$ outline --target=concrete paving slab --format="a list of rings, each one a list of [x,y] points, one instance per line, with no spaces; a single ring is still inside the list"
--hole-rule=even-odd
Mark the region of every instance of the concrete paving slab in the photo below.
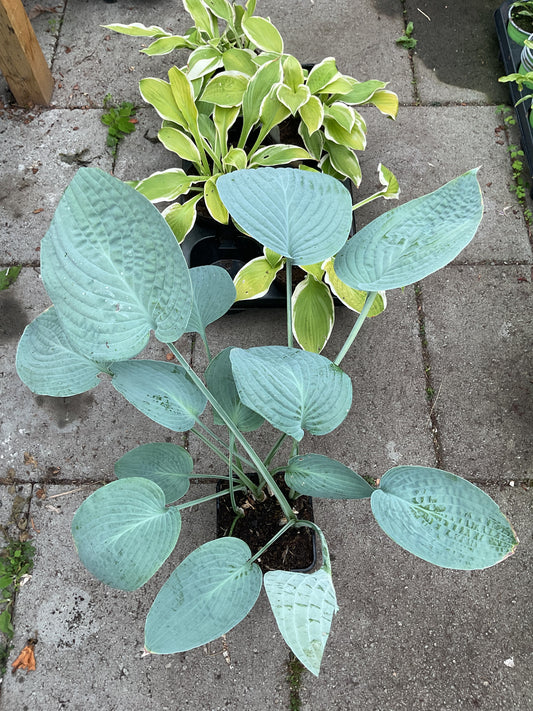
[[[450,106],[446,107],[401,107],[396,122],[375,122],[375,116],[368,116],[369,145],[360,158],[365,183],[360,188],[362,197],[373,193],[377,164],[381,161],[394,172],[399,181],[402,192],[400,196],[401,203],[433,191],[448,181],[473,168],[480,167],[478,175],[484,202],[484,216],[480,227],[473,241],[457,258],[456,263],[483,262],[531,262],[531,248],[521,206],[508,188],[513,181],[506,136],[494,107]],[[356,218],[359,225],[367,224],[379,214],[396,206],[397,202],[378,200],[356,211]]]
[[[106,146],[106,128],[100,121],[100,112],[93,112],[51,110],[46,112],[12,117],[7,111],[0,118],[0,224],[2,228],[0,235],[0,265],[5,266],[18,264],[35,265],[39,264],[39,244],[48,227],[60,197],[80,165],[90,165],[111,172],[112,158]]]
[[[117,34],[101,26],[116,23],[127,24],[139,22],[148,26],[157,25],[176,34],[182,33],[192,26],[191,18],[184,10],[181,2],[174,0],[154,0],[150,2],[143,0],[123,0],[110,4],[101,1],[77,0],[67,6],[55,56],[53,71],[58,83],[52,100],[59,106],[73,108],[82,106],[101,107],[105,96],[109,93],[116,102],[130,101],[137,105],[143,104],[138,87],[140,78],[151,76],[167,79],[167,70],[174,65],[181,66],[186,62],[187,53],[174,53],[157,57],[149,57],[139,51],[150,43],[150,39],[130,37]]]
[[[98,387],[80,395],[67,398],[55,398],[33,394],[19,379],[15,370],[15,357],[17,344],[25,326],[51,304],[36,270],[24,269],[14,285],[0,293],[0,311],[5,319],[0,330],[2,347],[0,373],[3,408],[0,420],[0,477],[5,477],[9,469],[14,468],[16,479],[27,481],[98,481],[112,477],[114,462],[127,451],[140,444],[153,441],[173,441],[178,444],[183,444],[183,434],[171,432],[153,422],[139,412],[114,390],[109,381],[103,380]],[[166,350],[162,344],[152,343],[142,357],[165,359]],[[28,467],[24,461],[24,452],[29,452],[38,463],[38,467]],[[189,338],[185,336],[179,344],[185,353],[190,352]]]
[[[514,556],[492,568],[470,572],[439,569],[412,556],[387,539],[378,527],[366,502],[320,502],[316,508],[317,523],[323,528],[334,555],[333,574],[340,609],[334,620],[318,681],[306,673],[301,694],[303,711],[334,708],[340,711],[395,711],[415,709],[425,711],[485,708],[491,711],[528,711],[533,703],[533,687],[529,670],[533,661],[530,641],[533,630],[530,612],[530,574],[533,551],[531,531],[532,492],[519,488],[492,486],[484,488],[497,502],[516,528],[521,542]]]
[[[284,683],[288,653],[283,641],[276,631],[275,623],[264,594],[246,619],[226,636],[231,665],[223,655],[221,639],[203,648],[180,654],[142,656],[144,641],[144,619],[158,590],[178,563],[190,552],[214,535],[214,506],[211,502],[198,510],[184,512],[182,531],[176,550],[154,577],[140,590],[128,593],[108,588],[90,576],[77,558],[70,534],[72,515],[93,488],[85,486],[81,492],[62,486],[48,486],[46,500],[33,499],[31,514],[36,530],[33,538],[36,548],[35,564],[31,582],[20,591],[16,611],[16,632],[11,662],[36,630],[39,641],[35,650],[37,668],[35,672],[5,675],[1,691],[1,708],[6,711],[35,707],[47,711],[58,709],[77,711],[99,708],[109,711],[121,711],[126,707],[132,711],[188,709],[218,710],[223,708],[272,709],[288,708],[288,686]],[[194,498],[212,491],[212,484],[194,485]]]
[[[417,41],[413,56],[417,88],[422,104],[466,103],[471,104],[499,104],[509,101],[507,88],[496,80],[504,73],[499,57],[499,48],[494,21],[494,11],[500,3],[489,0],[474,0],[459,7],[452,3],[447,4],[428,0],[406,0],[405,4],[407,20],[414,21],[414,35]]]
[[[530,357],[531,341],[531,311],[533,304],[530,269],[518,266],[461,266],[446,268],[425,280],[422,287],[427,339],[434,387],[437,397],[435,407],[446,468],[478,481],[524,480],[533,477],[532,437],[532,382]]]
[[[387,6],[397,10],[392,14],[373,3],[344,0],[294,0],[290,3],[280,3],[275,0],[261,0],[257,6],[256,14],[269,17],[280,31],[286,42],[286,50],[296,56],[301,62],[316,63],[329,55],[335,57],[340,71],[361,80],[376,79],[392,82],[388,87],[397,93],[402,103],[412,103],[414,98],[411,72],[408,54],[394,42],[403,33],[402,4],[400,0],[388,1]]]

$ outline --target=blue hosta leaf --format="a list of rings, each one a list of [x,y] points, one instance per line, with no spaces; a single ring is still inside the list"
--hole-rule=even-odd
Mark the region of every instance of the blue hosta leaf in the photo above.
[[[371,498],[372,511],[380,527],[397,543],[418,557],[442,567],[469,570],[483,568],[496,564],[512,553],[518,542],[510,524],[490,497],[471,483],[453,474],[437,469],[413,466],[400,466],[389,470],[381,479],[380,488],[373,492]]]
[[[50,307],[27,326],[19,342],[16,359],[16,366],[19,377],[34,393],[56,397],[66,397],[85,392],[99,384],[98,374],[106,369],[106,365],[97,363],[78,353],[69,342],[59,321],[54,307]]]
[[[377,291],[404,287],[425,277],[452,261],[473,238],[481,220],[483,212],[481,191],[476,176],[477,170],[472,170],[451,181],[434,192],[406,203],[382,215],[359,231],[339,252],[335,260],[335,272],[342,281],[352,288],[367,291]]]
[[[137,477],[149,479],[158,485],[164,491],[166,504],[172,503],[183,497],[188,490],[193,469],[193,462],[191,456],[184,448],[174,444],[163,442],[142,445],[126,453],[115,464],[114,471],[118,479]]]
[[[252,608],[259,595],[262,582],[262,574],[258,565],[247,562],[251,555],[249,547],[239,539],[228,537],[209,541],[191,553],[173,572],[158,594],[147,616],[145,631],[145,646],[150,652],[162,654],[181,652],[206,644],[226,633],[242,620]]]
[[[185,260],[173,234],[165,220],[146,198],[127,185],[98,169],[80,169],[63,195],[48,231],[42,242],[41,259],[43,282],[57,310],[58,318],[74,348],[92,360],[105,361],[126,360],[141,351],[147,343],[151,329],[162,343],[174,341],[183,334],[189,318],[192,298],[190,281]]]
[[[113,364],[111,369],[113,374],[112,384],[130,403],[154,421],[174,431],[186,431],[192,427],[205,408],[207,400],[192,382],[182,367],[171,363],[148,360],[132,360]]]
[[[349,191],[338,181],[321,173],[288,168],[262,168],[254,170],[237,171],[221,176],[216,183],[220,196],[234,220],[249,234],[264,245],[299,265],[311,264],[323,261],[340,250],[348,236],[352,220],[351,197]]]
[[[210,391],[225,410],[240,431],[245,432],[253,431],[259,428],[264,421],[263,417],[243,404],[239,397],[233,375],[230,359],[231,348],[226,348],[217,355],[211,362],[205,372],[206,383]],[[213,415],[215,424],[220,425],[225,424],[214,410]]]
[[[266,346],[245,350],[236,348],[231,351],[230,358],[239,395],[244,404],[259,413],[275,427],[300,441],[305,430],[318,435],[329,433],[344,420],[350,409],[352,396],[351,380],[340,368],[321,355],[281,346]]]
[[[135,590],[144,584],[159,568],[174,549],[180,532],[181,520],[179,511],[175,508],[165,508],[165,494],[156,484],[145,479],[132,478],[113,482],[99,489],[87,498],[75,514],[72,524],[72,532],[77,550],[81,560],[90,573],[106,584],[122,590]]]
[[[311,574],[307,574],[284,571],[268,571],[264,577],[264,586],[279,629],[284,639],[295,655],[314,675],[318,676],[324,648],[328,638],[333,615],[338,609],[335,592],[330,574],[322,568]]]
[[[309,454],[290,458],[288,467],[285,471],[285,480],[288,486],[302,494],[315,497],[338,499],[357,499],[370,497],[374,489],[366,481],[350,468],[339,462],[326,456],[317,454]]]
[[[221,267],[213,265],[206,265],[191,269],[190,274],[193,290],[193,304],[191,314],[185,332],[198,332],[204,339],[206,326],[215,321],[225,314],[234,302],[236,297],[236,291],[232,279],[227,271]]]

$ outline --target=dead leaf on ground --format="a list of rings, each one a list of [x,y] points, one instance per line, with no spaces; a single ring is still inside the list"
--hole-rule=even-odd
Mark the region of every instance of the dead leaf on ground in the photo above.
[[[37,642],[37,638],[33,638],[28,640],[26,645],[12,664],[12,673],[15,673],[19,669],[30,671],[34,671],[36,668],[34,649]]]
[[[27,465],[32,465],[33,467],[37,467],[38,463],[36,459],[30,453],[26,452],[24,452],[24,464]]]
[[[46,13],[56,13],[58,8],[56,7],[44,7],[38,4],[34,6],[31,10],[28,11],[28,17],[30,20],[33,19],[41,14]]]

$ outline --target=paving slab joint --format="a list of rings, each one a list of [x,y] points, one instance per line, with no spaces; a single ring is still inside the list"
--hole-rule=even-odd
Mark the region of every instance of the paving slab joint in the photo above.
[[[435,408],[439,393],[435,391],[435,385],[433,379],[431,367],[431,362],[426,335],[426,330],[424,306],[423,301],[423,292],[421,283],[417,282],[414,286],[415,297],[417,306],[417,311],[420,343],[421,345],[421,354],[424,371],[426,387],[426,397],[429,411],[428,416],[431,430],[435,459],[435,466],[440,469],[444,469],[443,450],[440,439],[438,421]]]
[[[421,98],[419,92],[416,72],[414,62],[414,47],[409,49],[407,49],[412,80],[411,81],[413,97],[413,103],[416,107],[421,105]],[[404,25],[404,31],[406,31],[409,22],[406,0],[401,0],[402,13],[402,17]]]

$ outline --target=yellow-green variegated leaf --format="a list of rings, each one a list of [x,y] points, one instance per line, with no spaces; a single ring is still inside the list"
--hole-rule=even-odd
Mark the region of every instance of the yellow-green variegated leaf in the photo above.
[[[308,87],[302,84],[294,90],[285,84],[281,84],[277,90],[277,97],[281,103],[287,107],[294,117],[300,108],[307,103],[311,96]]]
[[[377,107],[380,112],[394,119],[396,118],[398,110],[399,104],[397,95],[393,92],[388,90],[377,90],[372,96],[369,101]]]
[[[312,94],[317,93],[336,78],[341,76],[336,66],[335,59],[331,57],[328,57],[323,60],[312,68],[307,78],[307,84]]]
[[[162,214],[172,230],[178,242],[181,243],[193,227],[196,220],[196,205],[203,196],[203,193],[200,193],[183,203],[174,203],[165,209]]]
[[[195,26],[200,30],[206,33],[210,38],[214,38],[218,29],[216,20],[213,14],[209,11],[201,0],[182,0],[184,8],[190,15],[194,21]]]
[[[276,144],[264,147],[256,151],[250,158],[249,167],[268,166],[284,165],[299,160],[305,160],[312,159],[312,156],[304,149],[297,146],[281,144]]]
[[[265,257],[270,265],[274,267],[278,266],[283,258],[281,255],[265,246],[263,250]]]
[[[242,102],[244,93],[248,85],[249,79],[247,76],[236,72],[220,72],[210,79],[206,86],[202,95],[202,100],[223,107],[233,107],[240,106]]]
[[[370,80],[368,81],[355,83],[350,92],[342,95],[342,101],[346,103],[355,105],[367,103],[375,93],[377,91],[385,88],[386,83],[378,80]]]
[[[242,19],[242,27],[245,34],[250,41],[259,48],[267,52],[273,52],[279,54],[283,53],[283,40],[278,30],[270,21],[265,18],[245,15]]]
[[[231,2],[227,0],[202,0],[209,8],[212,13],[217,17],[233,25],[235,18],[235,13]]]
[[[194,90],[190,80],[181,70],[176,67],[171,67],[168,73],[172,94],[176,103],[179,107],[182,114],[190,131],[194,134],[198,126],[198,110],[195,101]]]
[[[356,187],[360,185],[362,177],[361,169],[357,157],[353,151],[345,146],[326,140],[324,144],[324,149],[329,155],[331,163],[335,170],[347,177],[353,182]]]
[[[341,75],[331,81],[317,93],[322,94],[335,94],[344,95],[349,93],[357,82],[354,78],[345,75]]]
[[[307,129],[309,134],[311,135],[317,131],[323,123],[324,115],[324,109],[323,104],[317,96],[310,96],[307,102],[300,107],[299,114]]]
[[[204,191],[204,196],[206,207],[213,218],[217,221],[223,224],[227,224],[229,219],[228,212],[221,200],[216,186],[216,182],[220,174],[211,177],[206,181]]]
[[[201,166],[201,159],[200,154],[194,142],[184,133],[177,129],[168,126],[162,128],[158,133],[158,138],[167,150],[175,153],[181,158]]]
[[[222,53],[214,47],[209,46],[205,47],[200,47],[194,50],[189,57],[187,75],[191,82],[214,72],[223,66]]]
[[[215,105],[212,116],[218,140],[219,153],[224,154],[227,150],[227,142],[229,130],[236,120],[239,114],[239,107],[224,107]]]
[[[245,169],[247,162],[247,156],[246,152],[242,149],[238,148],[231,148],[228,152],[223,159],[223,166],[226,167],[231,166],[238,170]]]
[[[400,189],[398,181],[394,174],[381,163],[378,166],[378,171],[380,183],[386,187],[381,194],[382,197],[386,199],[397,199],[400,193]]]
[[[277,93],[278,85],[274,85],[270,91],[262,101],[260,109],[260,118],[263,125],[260,134],[262,138],[275,127],[278,125],[290,115],[290,111],[277,97]]]
[[[184,127],[187,127],[187,123],[182,112],[178,106],[174,97],[170,84],[160,79],[154,78],[145,78],[140,80],[139,85],[140,92],[142,97],[145,101],[153,106],[161,118],[167,120]]]
[[[356,121],[356,112],[352,108],[341,102],[334,102],[331,106],[327,106],[324,111],[326,115],[332,118],[349,133],[353,128]]]
[[[302,265],[301,268],[302,269],[309,274],[312,274],[318,281],[322,280],[325,273],[325,271],[322,267],[321,263],[316,263],[314,264],[306,265]]]
[[[174,200],[181,195],[187,193],[192,183],[196,181],[197,176],[189,176],[181,169],[176,168],[158,172],[153,174],[147,178],[142,180],[136,185],[135,189],[147,198],[153,203],[164,202],[169,202]]]
[[[323,282],[316,279],[312,274],[308,273],[304,280],[297,285],[293,293],[291,302],[293,326],[293,333],[298,342],[303,349],[314,353],[320,353],[328,341],[334,322],[334,308],[333,299],[329,289]]]
[[[254,56],[253,50],[236,48],[231,48],[222,54],[224,67],[226,71],[236,71],[246,75],[252,77],[258,69],[257,65],[254,61]]]
[[[236,300],[238,301],[255,299],[264,296],[268,291],[275,278],[277,273],[283,268],[284,262],[280,260],[277,265],[273,265],[268,261],[266,257],[257,257],[249,262],[238,272],[234,278],[234,282],[237,294]]]
[[[293,55],[287,55],[283,63],[283,83],[295,92],[304,82],[304,75],[302,67],[299,61]]]
[[[355,150],[364,150],[366,146],[366,132],[356,123],[351,131],[349,132],[341,126],[332,117],[324,116],[324,127],[326,138],[342,146],[346,146]]]
[[[334,270],[334,258],[330,258],[322,265],[326,273],[325,280],[333,293],[344,305],[355,312],[360,313],[365,303],[367,296],[367,292],[351,288],[339,279]],[[387,304],[386,299],[386,293],[383,291],[378,293],[367,315],[371,317],[375,316],[381,313],[385,310]]]
[[[148,27],[140,23],[132,23],[128,25],[117,23],[115,24],[103,25],[104,28],[123,34],[131,36],[161,37],[168,36],[171,34],[158,26],[150,26]]]
[[[188,39],[182,36],[164,36],[157,39],[147,47],[140,50],[140,52],[149,56],[156,56],[168,54],[176,49],[187,48],[191,49],[195,47]]]
[[[321,159],[324,147],[325,138],[322,131],[315,131],[311,136],[305,123],[301,122],[298,128],[298,132],[302,139],[306,148],[315,160],[319,161]],[[312,99],[316,97],[311,97]]]

